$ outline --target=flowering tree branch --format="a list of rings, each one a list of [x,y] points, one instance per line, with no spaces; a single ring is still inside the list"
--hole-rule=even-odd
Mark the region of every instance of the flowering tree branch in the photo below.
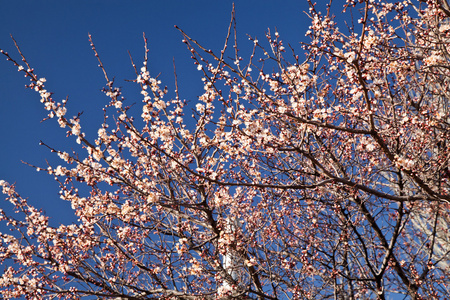
[[[96,297],[116,299],[329,299],[387,298],[395,292],[413,299],[431,299],[449,295],[450,243],[445,234],[450,220],[445,212],[449,210],[450,151],[449,92],[450,73],[448,1],[348,1],[343,8],[354,26],[340,26],[331,13],[336,6],[331,0],[326,13],[319,12],[310,1],[310,42],[302,44],[306,56],[287,55],[285,45],[278,32],[267,31],[265,42],[249,36],[251,53],[247,59],[240,56],[234,7],[223,48],[215,52],[177,27],[199,73],[204,91],[197,100],[182,101],[174,62],[175,92],[173,96],[149,70],[147,39],[144,34],[144,60],[139,68],[129,54],[136,77],[129,83],[138,85],[142,102],[140,116],[133,116],[127,99],[111,79],[90,34],[89,42],[106,82],[103,92],[108,99],[104,109],[105,118],[94,139],[82,131],[82,114],[67,118],[66,99],[58,103],[46,88],[46,79],[38,77],[13,39],[22,63],[2,49],[1,54],[31,81],[28,87],[38,93],[49,120],[53,119],[83,148],[70,154],[41,143],[63,160],[60,166],[33,167],[54,177],[59,184],[61,200],[69,201],[77,220],[74,224],[50,225],[48,216],[28,203],[11,184],[0,180],[1,190],[18,214],[9,215],[0,209],[0,220],[12,229],[12,234],[0,233],[0,260],[5,266],[0,282],[0,293],[3,298],[65,298]]]

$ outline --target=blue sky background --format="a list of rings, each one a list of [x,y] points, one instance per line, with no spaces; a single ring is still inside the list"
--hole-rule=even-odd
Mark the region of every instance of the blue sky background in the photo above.
[[[88,42],[88,33],[92,34],[98,51],[110,76],[114,76],[116,86],[122,86],[128,103],[141,101],[134,84],[123,80],[136,78],[126,51],[130,51],[138,67],[142,65],[144,51],[142,33],[146,33],[149,42],[151,75],[161,74],[160,78],[173,92],[173,57],[176,63],[181,97],[193,101],[202,93],[200,74],[196,69],[178,31],[174,28],[175,24],[210,49],[217,51],[222,49],[230,18],[233,1],[51,1],[0,1],[0,48],[8,52],[16,59],[20,60],[10,36],[12,34],[38,76],[47,78],[46,88],[54,93],[53,98],[58,101],[68,96],[68,117],[83,111],[82,128],[90,138],[94,137],[103,119],[102,109],[108,99],[100,90],[106,83]],[[42,207],[52,218],[53,226],[60,222],[69,223],[74,221],[69,203],[59,200],[58,185],[51,176],[23,164],[21,160],[40,166],[46,166],[46,161],[55,166],[62,163],[57,156],[39,144],[40,139],[59,150],[80,150],[73,138],[65,138],[65,129],[60,129],[54,119],[39,123],[46,115],[37,93],[23,87],[30,82],[9,62],[0,56],[0,178],[17,185],[17,191],[37,207]],[[284,41],[290,43],[301,53],[299,41],[306,41],[305,33],[310,21],[304,12],[308,10],[307,0],[287,1],[256,1],[236,1],[236,11],[239,48],[248,51],[252,46],[245,35],[257,36],[261,42],[267,29],[277,29]],[[7,209],[7,205],[0,196],[0,207]]]
[[[134,84],[123,80],[136,78],[126,51],[130,51],[138,68],[142,65],[144,51],[142,33],[146,33],[149,42],[150,70],[153,76],[161,73],[160,78],[170,91],[174,91],[173,58],[175,58],[181,97],[193,101],[203,92],[199,73],[194,65],[178,31],[173,26],[177,25],[192,37],[214,51],[219,51],[223,45],[230,19],[232,1],[227,0],[191,1],[182,0],[160,1],[102,1],[96,0],[60,1],[14,1],[0,0],[0,48],[7,51],[16,59],[20,60],[10,36],[14,36],[38,76],[47,78],[46,88],[53,93],[56,101],[69,97],[67,117],[84,111],[81,121],[82,128],[92,140],[103,120],[103,108],[109,99],[100,91],[105,85],[105,80],[88,42],[88,33],[92,34],[98,51],[110,76],[115,78],[115,86],[122,86],[127,102],[139,104],[141,100]],[[9,62],[0,55],[0,178],[15,184],[19,193],[37,207],[43,208],[51,218],[51,224],[76,222],[69,204],[59,199],[58,185],[51,176],[23,164],[21,160],[40,166],[46,167],[46,160],[55,167],[63,162],[39,143],[40,139],[57,149],[67,151],[80,150],[73,137],[65,138],[65,129],[60,129],[55,120],[39,123],[46,115],[37,93],[23,87],[30,82]],[[273,32],[276,27],[286,45],[290,43],[301,56],[300,41],[308,41],[305,34],[311,21],[304,12],[308,10],[307,0],[272,1],[260,0],[236,1],[236,11],[239,48],[244,52],[252,47],[246,35],[257,36],[261,42],[268,27]],[[10,210],[4,200],[0,195],[0,208]],[[329,1],[316,0],[323,5]],[[340,9],[333,13],[340,16]]]

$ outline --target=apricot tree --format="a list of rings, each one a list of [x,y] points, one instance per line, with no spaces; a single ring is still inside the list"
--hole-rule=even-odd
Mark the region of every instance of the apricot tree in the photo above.
[[[297,55],[282,41],[278,32],[267,32],[267,42],[250,37],[251,57],[242,58],[236,44],[236,28],[233,14],[224,48],[218,52],[210,50],[179,29],[195,64],[202,75],[204,93],[194,100],[182,101],[175,81],[176,92],[172,95],[149,70],[146,38],[143,64],[138,66],[132,61],[141,95],[131,97],[142,102],[141,115],[133,117],[129,111],[133,100],[125,99],[103,65],[91,37],[91,46],[106,79],[105,94],[109,100],[105,108],[106,119],[93,140],[83,132],[81,116],[69,117],[64,100],[58,103],[17,46],[22,62],[1,49],[2,54],[30,79],[29,87],[37,92],[49,118],[54,120],[86,150],[81,153],[67,153],[43,144],[63,160],[61,166],[35,167],[47,172],[60,183],[60,198],[70,202],[79,222],[52,227],[47,216],[17,193],[14,185],[1,181],[3,192],[19,213],[11,216],[1,211],[1,220],[14,230],[11,234],[1,233],[0,260],[5,266],[0,281],[0,293],[5,299],[23,296],[27,298],[198,299],[384,299],[395,292],[413,299],[438,299],[450,293],[449,244],[448,240],[450,132],[449,116],[450,50],[450,11],[445,0],[418,1],[348,0],[342,8],[332,3],[323,14],[311,3],[308,14],[312,22],[307,35],[311,41],[302,45],[306,55]],[[340,13],[343,7],[347,22],[337,22],[331,12]]]

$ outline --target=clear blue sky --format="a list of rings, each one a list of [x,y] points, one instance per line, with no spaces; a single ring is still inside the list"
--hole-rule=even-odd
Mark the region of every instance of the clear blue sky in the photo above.
[[[129,103],[141,101],[135,92],[130,92],[135,85],[123,80],[136,78],[126,51],[131,52],[137,65],[142,64],[143,50],[142,32],[147,33],[150,49],[150,68],[153,75],[161,73],[161,81],[173,91],[173,74],[172,59],[175,58],[181,94],[183,98],[195,101],[202,91],[199,73],[193,64],[189,53],[181,40],[181,34],[174,28],[175,24],[206,46],[216,51],[222,48],[230,18],[232,0],[189,1],[185,0],[169,1],[102,1],[96,0],[60,1],[14,1],[0,0],[0,47],[19,59],[10,37],[12,33],[38,76],[47,78],[46,88],[54,93],[53,98],[58,101],[68,96],[68,117],[83,111],[82,126],[90,138],[95,136],[103,117],[101,109],[108,99],[99,91],[106,84],[88,43],[88,32],[92,34],[97,48],[110,76],[115,76],[116,86],[122,86]],[[40,124],[45,114],[37,93],[23,87],[30,82],[0,55],[0,178],[16,184],[19,192],[37,207],[42,207],[52,218],[53,225],[61,222],[68,223],[75,221],[69,204],[59,199],[58,186],[51,176],[23,164],[21,160],[40,166],[46,166],[46,161],[55,166],[62,162],[44,147],[38,145],[40,140],[60,150],[79,149],[73,138],[65,138],[65,130],[60,128],[53,119]],[[277,29],[283,40],[296,48],[298,54],[303,54],[298,43],[308,39],[304,36],[310,22],[304,11],[308,11],[307,0],[272,1],[258,0],[236,1],[236,11],[239,46],[244,51],[253,45],[246,39],[246,34],[257,36],[261,42],[267,29]],[[1,194],[0,207],[7,208]],[[322,5],[329,1],[316,0]],[[339,16],[340,10],[333,13]]]
[[[173,90],[173,74],[172,59],[175,58],[182,97],[194,101],[201,92],[200,75],[190,59],[190,55],[181,41],[181,34],[174,28],[175,24],[214,51],[222,48],[230,18],[232,1],[53,1],[12,1],[0,0],[0,47],[19,59],[9,35],[14,36],[38,76],[47,78],[47,89],[54,93],[54,99],[58,101],[69,96],[68,116],[72,116],[83,110],[82,128],[94,136],[102,121],[101,109],[108,99],[99,91],[106,84],[88,43],[88,32],[92,34],[97,48],[110,76],[115,76],[116,85],[123,87],[128,101],[140,103],[136,93],[127,93],[127,89],[133,88],[134,84],[123,81],[135,78],[128,56],[127,51],[131,52],[137,65],[142,64],[143,50],[142,32],[146,32],[150,47],[150,67],[153,75],[160,73],[163,83]],[[54,119],[40,123],[45,114],[37,93],[23,87],[30,82],[13,65],[0,56],[0,129],[1,133],[0,152],[0,178],[17,185],[17,189],[23,197],[28,197],[35,206],[44,208],[48,215],[52,216],[53,224],[74,221],[69,204],[59,200],[57,183],[48,175],[21,163],[21,159],[39,166],[46,166],[46,159],[54,166],[61,164],[58,158],[44,147],[38,145],[41,140],[58,149],[64,150],[79,149],[73,138],[65,138],[65,130],[58,127]],[[249,49],[252,44],[247,41],[246,33],[263,40],[267,28],[277,29],[285,42],[289,42],[301,52],[298,42],[307,40],[304,35],[310,22],[304,11],[308,10],[307,0],[277,1],[236,1],[237,26],[241,50]],[[0,196],[0,207],[7,208],[2,196]]]

